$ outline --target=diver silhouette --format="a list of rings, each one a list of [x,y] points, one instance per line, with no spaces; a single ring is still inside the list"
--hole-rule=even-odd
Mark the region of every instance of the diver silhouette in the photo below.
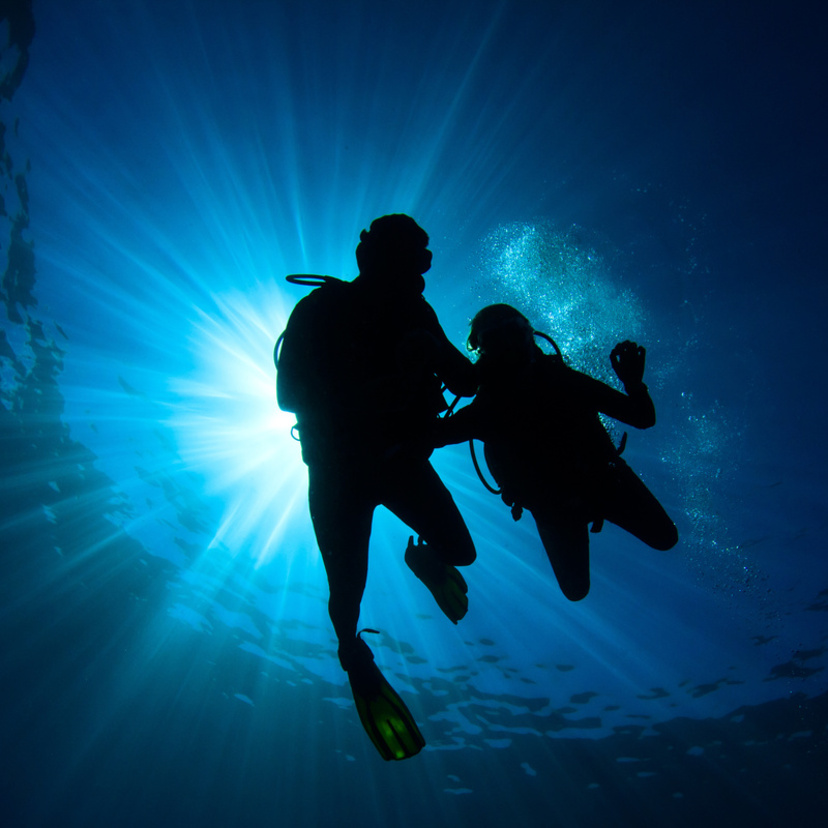
[[[300,301],[291,313],[277,357],[277,394],[280,407],[296,414],[303,459],[308,466],[310,514],[329,583],[329,613],[339,644],[339,661],[348,674],[361,722],[384,759],[402,759],[416,754],[425,743],[410,713],[376,667],[371,650],[358,633],[360,606],[368,574],[369,541],[375,508],[383,504],[421,538],[417,544],[410,538],[404,559],[411,570],[428,587],[443,612],[456,624],[468,611],[467,585],[455,566],[471,565],[477,555],[471,537],[452,497],[430,464],[432,426],[446,406],[441,384],[455,394],[471,397],[477,386],[474,364],[449,342],[423,292],[432,257],[426,232],[408,215],[396,214],[377,218],[361,236],[355,253],[360,274],[350,283],[323,276],[324,284]]]
[[[517,521],[525,508],[531,513],[563,594],[573,602],[584,598],[590,589],[589,530],[599,531],[605,519],[617,525],[655,549],[666,550],[677,544],[678,531],[660,503],[622,458],[599,418],[599,412],[641,430],[655,425],[655,409],[644,380],[645,349],[628,340],[615,346],[609,359],[624,387],[626,394],[565,365],[560,354],[544,354],[535,342],[533,329],[526,317],[509,305],[497,304],[484,307],[472,320],[467,347],[476,354],[481,386],[471,404],[438,422],[434,443],[439,446],[476,438],[483,441],[487,463]]]

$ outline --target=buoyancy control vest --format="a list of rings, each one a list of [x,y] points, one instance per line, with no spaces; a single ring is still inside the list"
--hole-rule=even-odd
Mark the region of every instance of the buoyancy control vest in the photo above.
[[[445,406],[438,380],[427,364],[416,364],[417,339],[437,319],[421,295],[395,301],[395,297],[381,296],[357,283],[326,277],[288,277],[291,282],[316,286],[312,292],[297,303],[277,344],[274,354],[277,370],[277,400],[281,409],[295,413],[305,462],[312,462],[320,457],[382,455],[404,442]]]

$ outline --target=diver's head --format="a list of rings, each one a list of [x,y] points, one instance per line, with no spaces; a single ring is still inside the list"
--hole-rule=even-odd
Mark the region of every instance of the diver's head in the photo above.
[[[389,282],[388,287],[414,288],[421,293],[425,285],[422,275],[431,268],[432,252],[428,250],[429,236],[410,216],[403,214],[390,214],[374,220],[367,231],[363,230],[360,235],[360,242],[355,252],[360,273],[372,279],[378,277]]]
[[[506,304],[493,304],[481,309],[472,320],[467,343],[468,350],[475,352],[482,358],[501,361],[509,361],[530,359],[536,346],[533,339],[534,330],[528,319],[513,307]]]

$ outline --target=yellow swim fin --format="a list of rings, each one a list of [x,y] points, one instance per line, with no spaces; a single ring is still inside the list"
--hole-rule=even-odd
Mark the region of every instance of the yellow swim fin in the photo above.
[[[469,602],[467,594],[468,587],[464,578],[454,566],[443,562],[432,549],[420,538],[415,546],[413,536],[410,536],[405,555],[405,562],[418,579],[429,589],[443,613],[455,624],[467,614]]]
[[[361,638],[356,638],[361,646],[349,659],[348,675],[359,718],[366,732],[382,757],[385,761],[406,759],[416,755],[425,746],[425,741],[415,721],[406,705],[383,676],[373,660],[373,654]]]

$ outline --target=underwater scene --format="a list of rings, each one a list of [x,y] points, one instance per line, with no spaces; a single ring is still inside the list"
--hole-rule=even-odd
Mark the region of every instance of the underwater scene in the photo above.
[[[0,4],[0,299],[0,486],[0,819],[5,826],[548,826],[770,826],[818,823],[828,806],[828,591],[824,353],[828,292],[824,244],[828,217],[825,110],[827,13],[812,4],[569,0],[233,0],[7,0]],[[608,522],[590,537],[592,587],[583,601],[566,600],[529,514],[520,519],[478,479],[467,443],[438,448],[430,458],[472,534],[478,560],[464,568],[469,612],[453,625],[403,560],[411,530],[384,507],[374,513],[368,578],[359,618],[377,665],[405,702],[426,743],[416,756],[386,763],[363,730],[328,613],[328,583],[308,509],[308,475],[290,413],[277,406],[273,347],[295,305],[312,289],[284,280],[295,272],[354,279],[360,233],[381,215],[407,213],[428,233],[433,258],[424,293],[452,344],[465,354],[470,321],[486,304],[511,304],[558,345],[567,364],[619,389],[609,354],[622,339],[643,344],[656,425],[641,431],[607,419],[606,429],[678,527],[679,543],[662,552]]]

